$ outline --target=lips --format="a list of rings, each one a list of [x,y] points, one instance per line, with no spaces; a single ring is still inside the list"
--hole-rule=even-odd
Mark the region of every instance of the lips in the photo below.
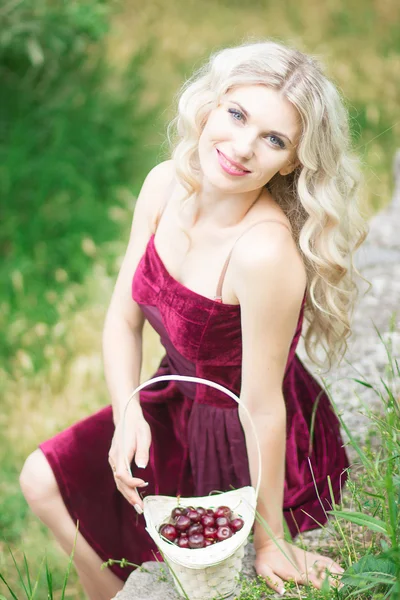
[[[224,153],[217,149],[217,151],[221,158],[225,161],[227,166],[232,168],[237,169],[246,173],[250,173],[251,171],[247,169],[242,165],[226,156]]]

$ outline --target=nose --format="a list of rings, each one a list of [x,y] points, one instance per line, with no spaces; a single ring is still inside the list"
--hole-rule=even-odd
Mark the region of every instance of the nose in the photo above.
[[[233,141],[233,150],[236,158],[239,162],[242,158],[247,160],[251,159],[254,153],[254,147],[256,139],[256,134],[249,129],[246,131],[242,131],[237,135]]]

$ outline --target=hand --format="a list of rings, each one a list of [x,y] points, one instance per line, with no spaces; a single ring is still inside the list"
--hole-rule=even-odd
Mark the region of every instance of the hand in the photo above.
[[[303,585],[310,583],[320,590],[327,574],[332,574],[337,576],[329,578],[331,585],[337,585],[337,577],[345,571],[338,564],[331,559],[314,553],[305,551],[298,547],[279,538],[277,541],[278,547],[274,541],[270,540],[256,550],[256,558],[255,567],[257,574],[263,576],[268,586],[281,594],[285,594],[284,581],[291,580]]]
[[[148,484],[142,479],[131,476],[126,465],[123,446],[122,435],[122,419],[116,426],[111,446],[109,452],[109,462],[112,469],[117,489],[121,492],[124,497],[133,505],[140,515],[143,511],[143,502],[139,494],[136,489],[138,487],[144,487]],[[140,468],[146,468],[149,458],[149,450],[151,443],[151,433],[150,428],[147,422],[144,418],[140,404],[131,405],[125,424],[125,443],[126,457],[130,465],[134,456],[136,465]]]

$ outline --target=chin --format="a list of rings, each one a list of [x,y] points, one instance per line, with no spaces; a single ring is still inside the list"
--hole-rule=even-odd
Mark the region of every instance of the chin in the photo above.
[[[214,187],[220,190],[229,192],[238,187],[237,183],[224,174],[218,162],[217,165],[212,159],[205,162],[204,167],[201,161],[200,166],[204,178],[210,184]]]

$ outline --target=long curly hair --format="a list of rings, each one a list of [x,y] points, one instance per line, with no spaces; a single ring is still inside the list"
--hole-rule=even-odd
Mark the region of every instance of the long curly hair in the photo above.
[[[353,254],[367,236],[367,223],[360,210],[358,200],[361,178],[358,159],[352,154],[347,110],[338,89],[327,78],[317,60],[293,48],[271,41],[263,41],[227,48],[212,54],[208,62],[186,81],[179,93],[177,115],[168,126],[168,134],[177,176],[187,192],[183,205],[191,198],[196,198],[201,189],[201,175],[198,153],[199,138],[211,110],[217,107],[221,98],[228,90],[241,85],[261,84],[279,90],[296,108],[301,118],[302,131],[297,153],[300,164],[291,174],[283,176],[278,173],[265,185],[289,219],[295,240],[304,262],[307,273],[307,297],[304,316],[308,326],[304,335],[305,349],[310,359],[317,365],[329,368],[343,357],[351,331],[351,316],[359,293],[356,278],[361,277],[354,265]],[[325,353],[321,359],[321,347]]]

